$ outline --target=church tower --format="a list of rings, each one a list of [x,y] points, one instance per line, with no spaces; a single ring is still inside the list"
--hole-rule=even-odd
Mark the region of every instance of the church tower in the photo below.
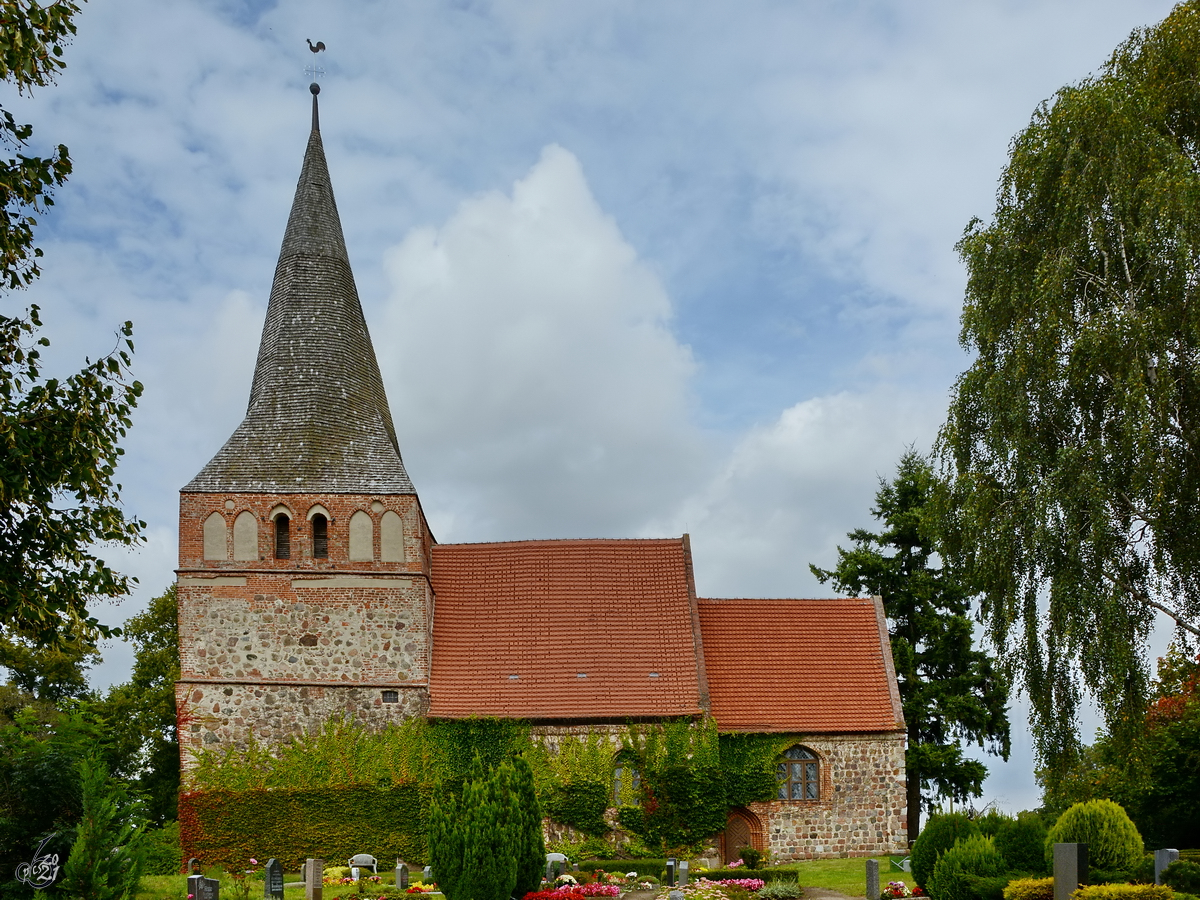
[[[282,742],[340,713],[377,726],[427,711],[432,607],[430,568],[433,540],[403,464],[380,373],[354,283],[322,145],[314,83],[312,128],[275,273],[245,419],[217,454],[181,491],[178,580],[181,677],[176,689],[181,749],[186,770],[198,749],[242,744],[253,727],[256,740]]]

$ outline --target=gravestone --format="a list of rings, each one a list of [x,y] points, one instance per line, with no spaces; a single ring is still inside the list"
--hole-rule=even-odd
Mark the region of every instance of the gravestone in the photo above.
[[[197,858],[189,858],[187,865],[187,873],[189,876],[197,873],[199,861]]]
[[[201,875],[188,876],[188,893],[196,900],[219,900],[219,880],[207,878]]]
[[[561,853],[553,852],[547,854],[546,861],[545,880],[549,881],[553,880],[566,871],[567,857]]]
[[[407,866],[401,861],[397,860],[396,866],[394,871],[395,881],[396,888],[407,889],[409,885],[409,874]]]
[[[264,898],[273,898],[273,900],[282,900],[284,893],[284,882],[282,865],[276,858],[270,858],[264,868]]]
[[[676,889],[669,892],[669,900],[684,900],[684,893],[680,890]]]
[[[1054,843],[1053,851],[1054,900],[1069,900],[1071,894],[1088,881],[1088,845],[1084,843]]]
[[[679,862],[678,869],[678,885],[681,887],[687,886],[689,882],[689,862],[685,860]]]
[[[879,865],[878,860],[872,859],[866,860],[866,900],[877,900],[880,896],[880,886]]]
[[[666,869],[666,885],[673,888],[676,884],[676,876],[677,858],[671,858],[667,860]]]
[[[425,866],[423,869],[423,883],[429,884],[432,880],[432,870],[430,866]]]
[[[323,878],[324,860],[317,858],[307,858],[305,865],[305,900],[323,900]]]
[[[1154,860],[1155,884],[1162,885],[1161,877],[1162,871],[1171,863],[1178,860],[1180,855],[1178,849],[1160,849],[1155,851]]]

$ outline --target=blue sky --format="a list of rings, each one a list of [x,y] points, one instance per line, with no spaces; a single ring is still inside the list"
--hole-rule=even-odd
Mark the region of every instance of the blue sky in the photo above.
[[[35,150],[66,142],[77,168],[41,227],[45,277],[5,306],[40,303],[57,370],[111,350],[120,321],[136,323],[136,374],[147,386],[121,471],[128,510],[149,523],[145,547],[113,558],[142,581],[138,595],[100,616],[118,623],[173,579],[178,489],[212,456],[243,415],[270,282],[310,122],[307,65],[322,65],[322,133],[352,261],[410,473],[440,541],[692,533],[698,588],[703,596],[825,596],[807,564],[831,565],[847,531],[868,524],[872,494],[908,445],[927,451],[943,418],[948,390],[969,361],[956,342],[964,275],[953,246],[972,216],[988,219],[1010,139],[1057,88],[1092,73],[1133,29],[1159,21],[1171,6],[1158,0],[959,2],[451,2],[261,3],[125,0],[85,7],[58,86],[4,104],[35,126]],[[1021,711],[1014,710],[1015,757],[988,780],[986,798],[1017,809],[1037,804]],[[130,654],[110,646],[97,683],[124,679]],[[314,58],[305,38],[328,45]]]

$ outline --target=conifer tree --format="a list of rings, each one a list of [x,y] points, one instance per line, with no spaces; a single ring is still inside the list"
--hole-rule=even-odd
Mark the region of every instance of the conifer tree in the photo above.
[[[515,806],[514,822],[516,827],[513,843],[515,851],[516,877],[514,896],[523,897],[526,893],[539,891],[545,864],[546,851],[542,826],[542,812],[537,799],[532,769],[523,753],[513,759],[513,795]]]
[[[909,834],[919,833],[921,807],[932,808],[941,797],[961,801],[980,794],[987,769],[979,761],[962,758],[962,740],[974,742],[1007,760],[1010,745],[1006,685],[985,653],[973,648],[973,624],[969,616],[969,591],[933,559],[939,548],[932,526],[932,503],[936,481],[929,461],[911,450],[902,456],[895,480],[881,483],[872,514],[887,526],[879,535],[860,529],[851,532],[852,550],[838,549],[839,560],[835,569],[826,571],[810,565],[813,575],[853,595],[881,595],[890,631],[893,657],[908,734],[906,754]]]
[[[459,805],[454,795],[444,790],[441,782],[434,784],[427,829],[430,865],[435,881],[448,900],[457,900],[459,896],[458,888],[463,862],[462,835],[460,826]]]
[[[144,866],[141,838],[144,824],[137,801],[131,798],[125,785],[111,778],[107,769],[95,755],[80,762],[80,776],[83,811],[76,838],[64,868],[60,889],[68,896],[82,900],[128,900],[135,897]]]

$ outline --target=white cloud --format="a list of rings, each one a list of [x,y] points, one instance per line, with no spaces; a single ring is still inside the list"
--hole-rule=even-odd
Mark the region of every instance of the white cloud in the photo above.
[[[890,478],[905,447],[927,450],[936,431],[940,410],[932,398],[886,388],[864,394],[842,393],[803,401],[784,411],[775,422],[752,430],[742,438],[721,471],[686,504],[676,521],[692,533],[698,590],[707,596],[832,596],[833,589],[816,581],[807,568],[810,562],[828,568],[836,563],[836,549],[850,530],[874,524],[869,514],[880,477]]]
[[[374,337],[407,463],[441,540],[626,535],[639,532],[646,519],[675,504],[698,478],[706,451],[704,438],[689,422],[689,379],[695,367],[691,355],[671,334],[671,304],[660,282],[595,202],[576,157],[561,147],[551,145],[509,195],[492,192],[467,200],[443,226],[418,228],[385,257],[392,292]]]

